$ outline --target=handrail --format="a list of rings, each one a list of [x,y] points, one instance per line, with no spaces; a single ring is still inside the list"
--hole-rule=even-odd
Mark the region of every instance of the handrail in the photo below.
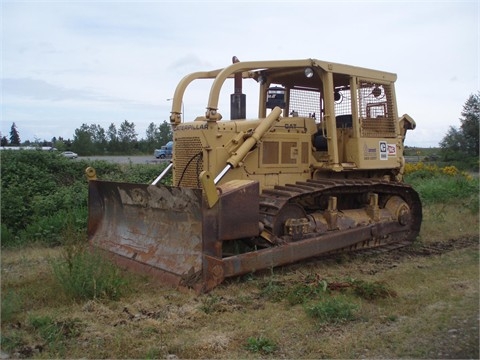
[[[284,60],[262,61],[254,61],[238,62],[226,67],[219,72],[214,81],[211,88],[207,107],[206,118],[212,120],[217,120],[218,118],[217,112],[220,92],[226,79],[241,71],[244,72],[266,68],[293,67],[312,66],[312,59],[307,59],[305,60],[293,60],[288,61]]]

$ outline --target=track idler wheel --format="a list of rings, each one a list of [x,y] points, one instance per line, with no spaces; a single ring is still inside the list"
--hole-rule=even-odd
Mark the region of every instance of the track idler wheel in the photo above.
[[[405,226],[410,224],[412,220],[411,217],[411,213],[410,209],[408,205],[401,197],[397,196],[392,196],[385,205],[385,209],[389,211],[398,222],[400,224]]]

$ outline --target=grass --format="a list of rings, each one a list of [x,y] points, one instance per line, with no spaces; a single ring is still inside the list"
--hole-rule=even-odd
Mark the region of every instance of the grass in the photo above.
[[[425,202],[422,228],[418,242],[408,249],[373,256],[357,255],[321,258],[234,279],[225,282],[208,294],[200,296],[188,292],[183,293],[153,282],[150,278],[128,274],[86,253],[74,230],[64,233],[73,242],[63,241],[60,247],[25,246],[20,249],[4,249],[1,254],[1,348],[13,357],[46,358],[120,358],[147,359],[172,357],[185,358],[394,358],[479,358],[479,290],[478,213],[467,206],[477,194],[462,190],[461,194],[448,202],[435,200]],[[99,290],[102,276],[109,290]]]
[[[370,339],[362,339],[359,348],[364,346],[369,349],[367,357],[377,357],[382,355],[380,349],[390,348],[395,357],[401,356],[415,358],[443,358],[448,351],[453,351],[453,357],[478,357],[478,263],[477,248],[456,251],[442,256],[417,259],[415,265],[407,262],[399,265],[382,276],[386,282],[396,284],[397,297],[386,300],[382,307],[368,305],[363,309],[365,318],[370,320],[363,324],[367,333],[372,334]],[[379,327],[372,321],[375,314],[384,319],[384,325]],[[451,337],[452,329],[459,334],[465,334],[462,339]],[[454,344],[454,348],[449,349]]]
[[[36,358],[126,358],[164,358],[170,354],[183,358],[254,358],[261,357],[312,358],[402,357],[421,358],[438,358],[441,351],[454,351],[464,357],[478,357],[478,248],[472,246],[434,256],[394,258],[388,254],[372,258],[354,257],[342,263],[329,259],[281,269],[270,274],[253,276],[249,281],[232,281],[216,288],[212,293],[198,297],[190,293],[183,293],[151,283],[148,278],[137,278],[130,284],[131,290],[119,300],[100,299],[76,301],[62,295],[44,257],[62,258],[62,250],[28,249],[23,256],[2,253],[2,306],[22,299],[23,305],[12,313],[9,320],[2,322],[2,350],[12,352],[29,345],[33,352],[36,346],[43,345],[42,351],[34,354]],[[269,299],[262,296],[262,288],[272,282],[285,291],[322,284],[318,293],[304,292],[302,304],[291,304],[286,297]],[[387,289],[395,291],[396,296],[383,296],[380,290],[373,302],[354,293],[359,286],[379,290],[375,284],[388,284]],[[41,287],[32,287],[36,270],[44,273],[42,287],[50,289],[41,296],[35,294]],[[17,297],[3,297],[11,288]],[[309,306],[315,309],[313,315],[305,310]],[[457,331],[458,338],[452,338],[452,329]],[[346,283],[349,287],[334,287]],[[322,313],[328,313],[322,323]],[[275,350],[268,351],[273,344]],[[356,280],[349,280],[353,274]]]
[[[376,281],[372,282],[365,281],[361,280],[353,280],[352,285],[354,294],[364,299],[372,301],[385,298],[392,297],[396,297],[397,295],[395,291],[391,289],[384,283]]]
[[[478,236],[478,214],[473,213],[467,208],[460,204],[456,204],[449,206],[442,204],[434,204],[429,206],[424,207],[423,212],[422,230],[420,234],[420,240],[426,242],[447,237],[448,236],[451,238],[474,236]]]
[[[343,297],[330,297],[305,307],[306,314],[314,318],[321,323],[328,323],[337,324],[355,319],[355,314],[358,308],[358,306],[348,299]]]
[[[272,353],[276,350],[277,346],[274,342],[267,338],[262,337],[264,336],[261,336],[257,337],[249,337],[245,346],[245,348],[249,351],[256,353],[268,354]]]
[[[101,254],[87,251],[86,249],[74,250],[72,251],[70,247],[66,247],[63,258],[52,260],[52,266],[54,277],[60,285],[66,296],[70,297],[76,300],[84,300],[102,298],[117,300],[121,297],[123,292],[127,285],[127,280],[121,274],[119,269],[107,260]]]
[[[423,163],[416,164],[407,164],[406,169],[406,182],[412,185],[420,195],[423,205],[440,204],[456,204],[475,213],[479,213],[479,177],[465,172],[461,172],[454,166],[447,166],[440,168],[435,165],[426,165]]]

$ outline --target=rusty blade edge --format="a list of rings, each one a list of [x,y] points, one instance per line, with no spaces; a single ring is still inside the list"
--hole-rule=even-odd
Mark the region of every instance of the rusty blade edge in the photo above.
[[[152,266],[145,263],[142,263],[137,261],[98,247],[94,245],[90,245],[90,251],[98,252],[104,257],[109,259],[122,269],[127,269],[132,272],[139,275],[145,275],[156,283],[169,286],[175,289],[185,292],[193,291],[198,294],[203,291],[203,284],[200,283],[196,284],[192,287],[187,287],[182,285],[182,275],[178,275]]]
[[[363,227],[326,235],[271,248],[229,257],[222,260],[223,266],[223,278],[236,276],[260,270],[294,263],[298,261],[317,256],[381,236],[387,235],[394,232],[400,232],[409,230],[395,222],[376,224],[367,227]]]

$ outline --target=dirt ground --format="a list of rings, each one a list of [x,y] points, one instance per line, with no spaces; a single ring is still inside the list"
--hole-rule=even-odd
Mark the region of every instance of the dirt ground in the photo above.
[[[5,338],[21,338],[15,348],[2,352],[1,358],[298,358],[404,358],[479,359],[478,263],[478,237],[467,236],[460,238],[422,244],[375,255],[359,253],[342,256],[323,257],[265,272],[229,280],[208,294],[199,296],[181,292],[152,283],[146,278],[138,279],[134,292],[116,302],[93,300],[73,303],[58,300],[54,308],[45,303],[55,290],[50,288],[47,257],[55,255],[56,250],[49,250],[39,258],[27,253],[6,258],[2,253],[2,278],[21,277],[25,287],[44,279],[44,294],[40,294],[40,301],[26,310],[27,314],[7,323],[2,323],[2,350]],[[349,289],[347,279],[353,276],[361,280],[386,282],[392,290],[390,297],[374,301],[360,300],[361,311],[353,322],[319,325],[307,316],[302,305],[290,306],[279,290],[314,281],[325,281],[331,293],[341,295]],[[32,329],[30,324],[32,317],[43,318],[47,315],[54,319],[54,324],[62,329],[60,342],[48,342]],[[254,351],[245,349],[248,339],[267,339],[275,345],[272,351]]]

